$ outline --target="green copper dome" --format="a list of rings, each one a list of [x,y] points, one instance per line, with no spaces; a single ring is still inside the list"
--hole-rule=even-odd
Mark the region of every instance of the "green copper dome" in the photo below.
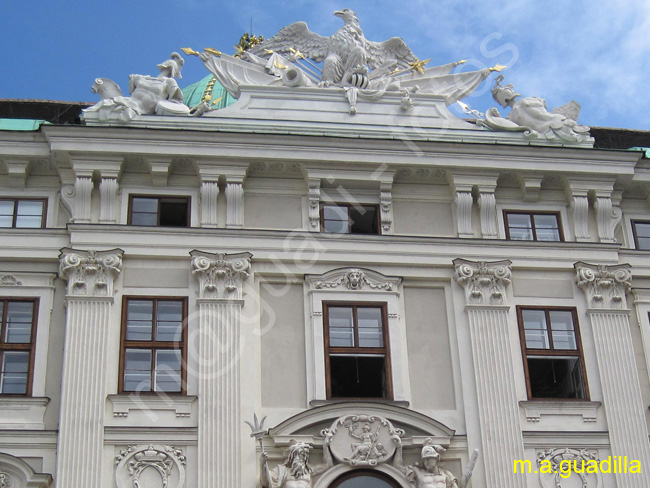
[[[199,81],[188,86],[182,89],[185,104],[191,108],[195,107],[205,99],[209,99],[211,104],[211,109],[219,109],[227,107],[236,101],[224,88],[216,79],[213,75],[209,75]]]

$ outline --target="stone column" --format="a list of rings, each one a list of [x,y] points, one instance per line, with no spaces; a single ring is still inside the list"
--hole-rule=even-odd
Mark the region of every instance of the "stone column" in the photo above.
[[[577,285],[585,292],[588,305],[588,313],[592,327],[601,380],[604,406],[607,418],[612,456],[627,456],[628,460],[638,460],[641,464],[641,473],[627,474],[615,474],[618,486],[629,488],[647,488],[650,484],[650,443],[648,437],[648,427],[645,420],[645,410],[640,391],[640,386],[629,322],[629,311],[626,296],[631,286],[631,273],[629,264],[605,266],[579,262],[575,264]]]
[[[485,262],[474,262],[456,258],[454,278],[465,290],[477,390],[479,416],[482,444],[482,452],[486,474],[486,487],[526,488],[525,477],[520,474],[513,474],[513,459],[524,459],[523,439],[520,426],[518,404],[515,388],[508,327],[508,313],[509,307],[506,303],[506,290],[511,281],[511,261]]]
[[[243,282],[249,275],[251,253],[215,254],[192,250],[192,274],[199,280],[199,297],[197,301],[199,310],[199,364],[198,409],[199,413],[198,428],[198,487],[241,488],[241,394],[240,361],[241,357],[240,318],[243,302]]]
[[[108,340],[108,328],[111,321],[111,306],[113,302],[113,281],[121,270],[123,250],[117,249],[102,251],[84,251],[65,248],[61,250],[59,275],[67,282],[65,338],[57,460],[57,486],[69,488],[102,487],[102,465],[106,392],[106,364],[114,364],[114,358],[105,357]]]

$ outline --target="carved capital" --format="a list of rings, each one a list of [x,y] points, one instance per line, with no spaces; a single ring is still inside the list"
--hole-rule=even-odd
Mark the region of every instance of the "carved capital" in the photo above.
[[[113,295],[113,281],[121,271],[123,250],[115,249],[104,251],[87,251],[65,248],[61,250],[59,273],[60,277],[68,282],[67,292],[69,296],[108,297]]]
[[[597,309],[615,309],[620,310],[628,308],[627,304],[626,293],[631,290],[631,267],[629,264],[613,265],[609,266],[603,265],[590,264],[582,262],[578,262],[573,265],[576,271],[576,280],[578,287],[582,289],[585,293],[589,308]]]
[[[247,252],[234,254],[216,253],[209,253],[196,250],[189,253],[192,257],[192,273],[199,281],[199,297],[203,299],[241,299],[243,295],[243,282],[249,276],[252,254]]]
[[[458,258],[453,261],[455,268],[454,279],[465,289],[467,305],[506,305],[506,291],[511,282],[511,261],[507,260],[491,262],[480,261],[476,262]]]

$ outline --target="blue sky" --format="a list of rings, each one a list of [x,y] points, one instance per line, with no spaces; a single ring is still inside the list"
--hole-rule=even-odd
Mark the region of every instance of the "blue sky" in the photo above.
[[[0,83],[0,98],[18,98],[81,101],[97,101],[89,89],[96,77],[112,78],[126,90],[129,74],[157,74],[156,65],[181,47],[213,47],[230,54],[242,33],[249,30],[252,18],[254,33],[270,37],[285,25],[303,19],[315,33],[330,35],[343,24],[331,12],[347,7],[356,11],[366,38],[377,42],[395,36],[402,37],[420,59],[432,58],[430,66],[467,59],[466,69],[478,69],[504,63],[510,67],[503,72],[506,83],[513,83],[520,94],[545,98],[550,109],[576,99],[582,106],[580,122],[586,125],[650,130],[650,2],[646,0],[438,0],[377,1],[283,0],[232,2],[200,0],[113,0],[107,3],[89,0],[3,0],[0,12],[0,28],[4,41],[4,68]],[[483,112],[495,104],[488,92],[493,83],[493,77],[464,102]],[[181,86],[185,86],[208,74],[197,57],[186,58]]]

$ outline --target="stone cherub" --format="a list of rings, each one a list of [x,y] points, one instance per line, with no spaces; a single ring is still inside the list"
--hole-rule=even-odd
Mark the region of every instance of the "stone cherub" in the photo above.
[[[267,462],[269,454],[263,451],[260,457],[261,470],[260,479],[262,487],[267,488],[311,488],[312,484],[312,477],[320,474],[327,470],[333,466],[333,461],[329,446],[332,436],[325,436],[323,447],[323,464],[314,466],[310,465],[309,460],[309,451],[312,447],[306,443],[293,441],[288,450],[287,457],[283,463],[272,469],[270,469]]]

